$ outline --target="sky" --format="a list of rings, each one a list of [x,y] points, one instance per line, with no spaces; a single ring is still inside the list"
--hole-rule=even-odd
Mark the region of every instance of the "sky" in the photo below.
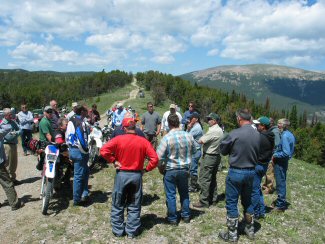
[[[176,75],[223,65],[264,64],[277,64],[317,71],[325,71],[325,0],[314,1],[292,0],[276,1],[272,0],[114,0],[0,0],[0,69],[25,69],[30,71],[49,70],[64,72],[71,71],[109,71],[117,69],[133,73],[153,70]]]

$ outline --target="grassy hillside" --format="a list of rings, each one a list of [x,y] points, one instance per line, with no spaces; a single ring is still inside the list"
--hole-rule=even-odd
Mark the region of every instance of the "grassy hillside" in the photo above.
[[[23,236],[27,243],[37,243],[44,239],[46,243],[70,243],[74,242],[91,243],[131,243],[127,238],[117,238],[112,235],[110,224],[111,194],[113,187],[115,171],[111,165],[95,172],[90,180],[92,204],[86,208],[78,207],[72,207],[72,200],[68,197],[64,199],[53,199],[54,204],[51,208],[55,209],[62,201],[70,205],[53,217],[41,217],[36,227],[28,224],[27,219],[17,221],[18,228],[12,228],[5,236]],[[325,200],[324,190],[325,186],[325,169],[293,159],[290,163],[288,174],[288,200],[290,204],[289,209],[283,214],[268,213],[265,219],[257,222],[255,226],[259,229],[256,235],[256,243],[325,243],[325,213],[323,207]],[[166,214],[165,198],[162,177],[156,169],[144,175],[144,192],[141,217],[143,229],[142,234],[133,241],[137,243],[222,243],[217,237],[219,230],[225,228],[226,213],[224,200],[217,205],[204,210],[191,209],[193,218],[190,224],[181,223],[176,227],[166,225],[164,219]],[[146,98],[142,99],[138,98],[129,102],[141,115],[146,109],[146,102],[151,100],[150,94],[146,94]],[[224,193],[225,187],[225,179],[227,172],[227,159],[223,158],[224,166],[223,171],[218,173],[218,189],[220,195]],[[109,99],[115,96],[122,99],[129,89],[119,90],[119,94],[110,94],[106,97],[101,97],[99,104],[100,108],[113,102]],[[198,202],[198,193],[190,193],[191,203]],[[161,114],[167,110],[169,103],[155,109]],[[277,195],[267,195],[266,200],[267,206],[275,199]],[[251,243],[245,236],[241,236],[238,243]]]
[[[238,93],[245,94],[247,98],[254,99],[259,103],[265,103],[266,97],[271,98],[271,106],[278,109],[289,108],[294,104],[298,107],[300,111],[306,110],[310,112],[324,110],[325,104],[322,95],[325,90],[325,74],[318,72],[314,72],[282,66],[270,65],[245,65],[239,66],[231,65],[229,66],[221,66],[204,70],[197,71],[182,75],[181,77],[199,85],[216,88],[230,92],[234,90]]]

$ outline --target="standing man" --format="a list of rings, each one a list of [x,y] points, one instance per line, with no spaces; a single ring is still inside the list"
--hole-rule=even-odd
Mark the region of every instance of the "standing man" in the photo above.
[[[59,121],[60,115],[58,109],[58,105],[56,101],[57,100],[51,100],[50,102],[50,106],[51,106],[53,113],[52,111],[51,124],[53,130],[57,130],[59,126],[58,123],[58,119]]]
[[[154,111],[154,107],[152,103],[148,101],[147,106],[147,112],[143,114],[141,124],[142,122],[142,128],[141,128],[146,136],[147,139],[153,146],[156,150],[157,144],[157,137],[160,133],[161,127],[161,121],[160,117],[158,113]]]
[[[289,160],[293,157],[295,142],[295,138],[293,134],[289,131],[290,121],[285,118],[278,120],[278,126],[281,136],[280,142],[277,147],[273,155],[274,172],[276,181],[276,189],[278,196],[275,202],[272,206],[274,211],[283,212],[287,209],[286,194],[286,181],[288,165]]]
[[[271,160],[273,154],[274,146],[274,135],[270,126],[270,119],[264,116],[252,121],[257,125],[257,129],[260,133],[260,152],[258,162],[255,167],[255,172],[253,184],[252,197],[252,202],[254,210],[254,219],[265,218],[265,210],[264,199],[263,194],[261,188],[261,182],[263,177],[268,169],[268,165]]]
[[[112,139],[101,148],[100,153],[109,163],[113,163],[116,169],[116,173],[113,193],[112,194],[112,204],[111,217],[112,231],[115,236],[121,237],[126,233],[130,239],[139,234],[139,230],[141,226],[140,217],[141,212],[142,188],[142,174],[152,170],[158,165],[158,157],[151,144],[144,138],[136,135],[135,128],[136,128],[136,124],[133,118],[124,118],[122,124],[126,134],[118,136]],[[143,170],[145,158],[149,157],[149,162],[145,170]],[[124,211],[126,206],[127,208],[127,220],[125,225],[124,223]]]
[[[190,119],[192,115],[192,113],[196,111],[196,106],[194,102],[192,101],[190,101],[189,104],[189,109],[186,111],[185,112],[183,117],[181,121],[182,124],[185,131],[187,130],[187,126],[190,121]]]
[[[265,181],[263,185],[263,193],[266,194],[272,194],[275,190],[275,183],[274,168],[273,163],[269,163],[265,178]],[[274,148],[275,150],[280,142],[280,133],[279,129],[277,125],[274,125],[274,119],[272,118],[270,118],[270,129],[274,135]]]
[[[168,122],[170,129],[169,133],[163,137],[157,150],[158,157],[166,165],[163,179],[166,197],[166,201],[168,212],[167,220],[170,225],[178,225],[176,198],[176,188],[178,191],[180,196],[181,210],[181,217],[185,223],[190,223],[190,210],[189,206],[190,204],[188,186],[188,173],[193,154],[196,152],[195,142],[193,136],[179,128],[180,122],[178,117],[175,113],[168,116]]]
[[[53,110],[51,106],[46,106],[43,113],[44,115],[39,124],[39,134],[40,148],[44,150],[49,143],[53,141],[54,141],[54,131],[52,127],[51,120],[53,114]],[[40,153],[40,158],[38,163],[36,167],[38,170],[42,170],[43,168],[44,161],[45,157],[45,152]]]
[[[78,104],[77,102],[72,102],[72,111],[69,112],[66,118],[69,120],[74,116],[76,111],[76,106],[77,108]]]
[[[199,142],[200,139],[203,135],[203,129],[200,121],[200,117],[198,113],[197,112],[193,112],[191,117],[190,118],[190,123],[188,124],[187,131],[188,132],[193,136],[195,144],[196,149],[196,153],[192,155],[192,161],[190,167],[190,182],[189,191],[192,192],[196,192],[200,190],[200,187],[198,183],[197,184],[198,178],[198,167],[199,161],[201,157],[201,146]]]
[[[169,131],[169,127],[167,117],[168,119],[169,114],[177,114],[178,118],[179,116],[179,121],[183,120],[182,119],[182,117],[180,113],[176,111],[177,106],[174,104],[170,104],[169,111],[166,111],[163,115],[161,123],[161,125],[162,129],[161,127],[162,134],[163,136],[167,134]]]
[[[12,211],[16,210],[24,206],[24,204],[18,199],[17,194],[14,187],[14,183],[12,181],[8,172],[5,167],[4,163],[6,159],[6,156],[3,144],[3,140],[6,135],[12,130],[12,128],[9,124],[5,124],[1,126],[0,127],[0,183],[4,190],[8,200],[10,206]]]
[[[94,104],[93,103],[92,108],[89,112],[88,115],[90,120],[90,124],[93,125],[95,124],[93,123],[100,121],[101,117],[100,119],[100,115],[98,111],[97,110],[97,106],[98,105]]]
[[[203,145],[203,155],[200,167],[199,179],[201,190],[198,203],[192,206],[198,208],[208,207],[212,204],[216,204],[218,202],[217,183],[217,173],[219,165],[221,160],[220,151],[220,143],[223,137],[223,132],[219,125],[221,119],[219,115],[215,113],[210,113],[207,117],[207,119],[209,126],[208,132],[200,138],[199,143]]]
[[[69,147],[69,156],[72,161],[74,165],[73,195],[73,206],[84,206],[88,203],[89,197],[88,183],[89,175],[89,169],[87,163],[89,159],[88,137],[89,133],[89,129],[83,119],[88,115],[88,110],[84,106],[78,105],[76,109],[76,113],[74,117],[70,119],[67,126],[66,135],[66,140]]]
[[[17,168],[18,160],[17,150],[18,138],[20,134],[20,130],[18,124],[12,119],[13,117],[12,110],[9,108],[4,108],[3,110],[4,114],[4,118],[0,125],[1,127],[5,125],[10,125],[11,129],[10,133],[7,134],[4,138],[4,146],[7,157],[6,163],[5,163],[11,179],[14,184],[14,185],[18,185],[22,183],[16,179],[16,172]]]
[[[228,230],[219,232],[219,237],[225,241],[236,242],[238,241],[238,237],[237,233],[239,212],[238,211],[238,200],[240,195],[244,213],[245,223],[245,228],[244,230],[250,239],[254,239],[254,223],[253,218],[254,210],[251,204],[251,197],[253,182],[255,171],[255,166],[258,161],[260,145],[260,135],[258,131],[251,126],[251,113],[246,109],[241,109],[236,112],[237,123],[241,127],[234,130],[220,143],[221,155],[229,155],[229,162],[230,166],[226,180],[226,199],[227,221]]]
[[[119,103],[116,105],[116,109],[113,114],[112,125],[113,128],[115,128],[115,126],[119,126],[121,125],[125,115],[127,111],[123,107],[122,103]]]
[[[20,125],[21,131],[22,149],[23,147],[24,156],[27,156],[27,148],[25,142],[30,140],[32,139],[33,121],[34,121],[33,114],[29,111],[28,111],[26,103],[21,105],[21,110],[18,114],[18,118]]]

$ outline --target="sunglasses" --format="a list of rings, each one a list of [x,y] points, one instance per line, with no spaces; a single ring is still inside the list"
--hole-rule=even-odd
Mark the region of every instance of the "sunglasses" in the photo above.
[[[189,105],[189,107],[195,107],[193,105]]]

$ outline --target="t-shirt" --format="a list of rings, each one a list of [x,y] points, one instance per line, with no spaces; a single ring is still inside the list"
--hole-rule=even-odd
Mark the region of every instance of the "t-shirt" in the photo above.
[[[161,124],[161,120],[159,115],[157,112],[149,113],[147,110],[147,112],[143,114],[142,119],[142,123],[144,126],[144,133],[149,135],[153,135],[156,134],[157,130],[157,125]]]
[[[51,122],[45,117],[43,117],[40,122],[39,125],[39,135],[40,141],[47,141],[46,134],[50,133],[53,138],[53,130],[51,124]]]

